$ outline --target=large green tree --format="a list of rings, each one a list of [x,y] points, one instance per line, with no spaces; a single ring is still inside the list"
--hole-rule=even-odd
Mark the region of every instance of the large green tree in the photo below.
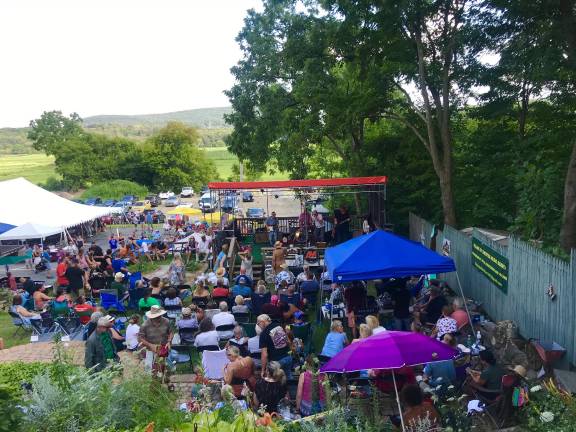
[[[49,155],[55,155],[59,152],[59,147],[70,140],[76,140],[84,134],[82,127],[82,120],[78,114],[74,113],[67,117],[63,115],[61,111],[43,112],[40,118],[30,122],[30,129],[27,137],[32,141],[34,149],[44,152]]]
[[[149,186],[154,190],[167,189],[178,190],[184,186],[191,186],[198,189],[209,180],[215,177],[215,166],[198,147],[199,136],[195,128],[190,127],[178,122],[170,122],[147,141],[142,148],[140,172],[138,176],[141,183]]]

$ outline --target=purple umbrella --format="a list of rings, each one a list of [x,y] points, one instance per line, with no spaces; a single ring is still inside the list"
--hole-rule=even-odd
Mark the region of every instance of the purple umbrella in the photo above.
[[[413,332],[385,331],[354,343],[345,348],[321,368],[321,372],[334,373],[352,372],[369,369],[392,369],[392,375],[396,392],[396,397],[402,423],[402,429],[405,430],[395,378],[394,369],[398,369],[403,367],[448,360],[453,360],[458,352],[447,345],[427,336]]]

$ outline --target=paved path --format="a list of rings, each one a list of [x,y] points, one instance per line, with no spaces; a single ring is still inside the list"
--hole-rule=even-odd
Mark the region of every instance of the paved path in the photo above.
[[[0,363],[7,362],[20,361],[28,363],[31,362],[43,362],[50,363],[53,359],[53,342],[39,342],[20,345],[0,351]],[[64,345],[69,353],[71,354],[74,364],[83,365],[84,363],[84,342],[80,341],[73,341],[69,342],[65,342]]]

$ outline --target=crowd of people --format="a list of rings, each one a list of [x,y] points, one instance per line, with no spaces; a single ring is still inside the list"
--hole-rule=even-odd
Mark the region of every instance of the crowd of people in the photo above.
[[[106,251],[94,243],[87,245],[76,237],[59,253],[55,286],[51,292],[29,278],[18,281],[9,274],[10,287],[14,291],[12,311],[27,322],[42,321],[48,312],[52,317],[74,312],[81,321],[86,342],[85,366],[97,370],[118,359],[118,352],[125,350],[143,358],[143,368],[166,376],[179,360],[178,345],[193,346],[199,352],[223,352],[221,381],[228,399],[242,400],[256,409],[262,405],[270,413],[292,406],[300,416],[311,415],[324,409],[330,383],[318,370],[318,365],[328,361],[349,345],[391,329],[423,333],[461,351],[455,360],[427,364],[422,368],[402,368],[396,372],[396,383],[405,407],[404,418],[410,421],[425,415],[434,422],[439,418],[429,397],[439,389],[454,385],[464,386],[471,393],[488,401],[497,397],[503,377],[511,372],[499,365],[490,350],[479,350],[476,363],[471,362],[470,347],[464,346],[472,325],[462,298],[453,295],[444,282],[418,277],[375,281],[373,288],[362,282],[346,284],[331,283],[326,272],[316,271],[306,265],[297,269],[286,264],[286,247],[274,235],[274,225],[271,221],[270,239],[275,245],[271,265],[274,272],[273,283],[254,279],[252,251],[240,245],[241,265],[237,274],[229,274],[229,246],[225,243],[212,254],[215,232],[203,225],[171,227],[162,234],[152,229],[137,240],[135,235],[124,238],[111,234]],[[321,347],[316,351],[310,343],[324,294],[333,308],[343,304],[344,314],[332,320]],[[169,256],[173,258],[164,277],[133,279],[127,266],[138,259],[163,259]],[[126,321],[113,317],[98,302],[99,292],[114,292],[119,305],[137,312]],[[377,391],[391,396],[395,390],[388,371],[364,370],[355,377],[373,382]],[[206,264],[204,272],[188,275],[185,263],[192,259]],[[392,317],[381,326],[381,309],[392,310]],[[514,372],[520,380],[525,374],[519,366]],[[289,385],[297,387],[291,401]],[[32,253],[42,257],[42,250]]]

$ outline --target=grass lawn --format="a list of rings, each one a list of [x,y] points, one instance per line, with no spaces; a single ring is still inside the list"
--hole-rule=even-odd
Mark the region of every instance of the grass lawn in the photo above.
[[[12,319],[7,312],[0,312],[0,336],[4,341],[4,347],[9,348],[18,345],[29,343],[30,339],[31,331],[25,330],[19,330],[17,336],[13,336],[16,329],[12,322]]]
[[[15,155],[4,155],[0,156],[0,180],[4,180],[19,177],[23,177],[36,184],[45,182],[48,177],[60,177],[55,173],[54,157],[39,153],[37,154]]]

